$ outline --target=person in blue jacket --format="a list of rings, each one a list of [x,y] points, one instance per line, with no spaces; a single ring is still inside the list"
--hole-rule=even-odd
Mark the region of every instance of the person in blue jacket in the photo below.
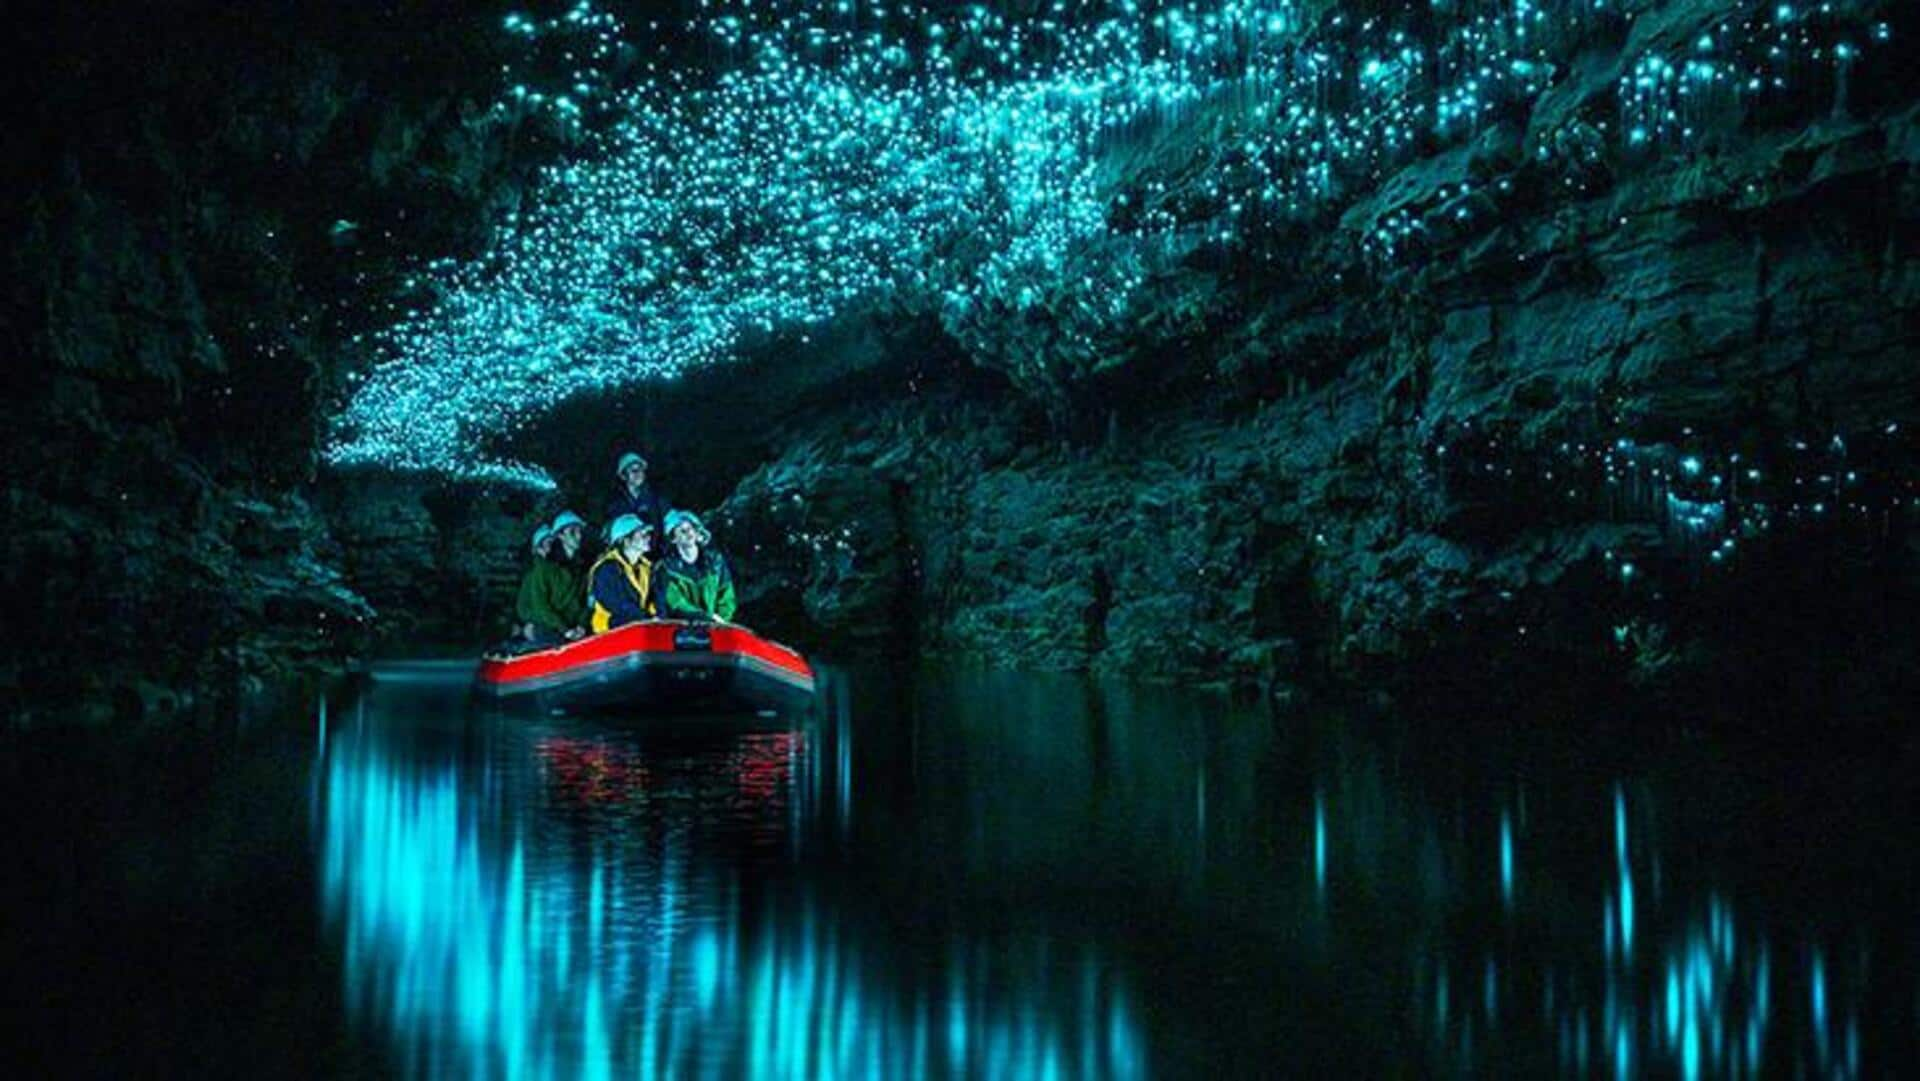
[[[635,515],[628,514],[617,517],[608,528],[610,547],[593,565],[588,576],[589,629],[596,634],[630,623],[652,618],[654,609],[651,597],[652,564],[646,553],[652,530],[647,523]]]
[[[638,453],[629,451],[620,457],[616,470],[618,485],[615,495],[608,505],[607,516],[609,521],[630,513],[646,523],[654,536],[660,535],[668,505],[662,496],[648,484],[648,460]]]

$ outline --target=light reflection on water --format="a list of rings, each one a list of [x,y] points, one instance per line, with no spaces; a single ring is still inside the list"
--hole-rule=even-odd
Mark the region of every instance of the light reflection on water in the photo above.
[[[462,715],[447,699],[405,690],[384,703],[376,687],[374,708],[325,738],[319,803],[323,910],[343,943],[349,1005],[392,1041],[399,1067],[410,1076],[598,1077],[669,1076],[719,1077],[1144,1076],[1145,1054],[1126,988],[1095,950],[1059,948],[1045,936],[976,938],[956,927],[909,953],[880,933],[885,922],[791,872],[801,853],[834,845],[822,827],[845,820],[851,734],[809,722],[777,731],[715,730],[663,740],[593,727]]]
[[[1861,948],[1840,1013],[1831,1005],[1828,963],[1804,927],[1789,925],[1770,934],[1758,920],[1743,925],[1734,903],[1714,888],[1696,895],[1668,884],[1663,896],[1661,866],[1632,836],[1630,798],[1617,786],[1613,796],[1610,882],[1601,897],[1603,924],[1593,954],[1579,948],[1565,926],[1566,905],[1515,910],[1511,899],[1515,839],[1507,820],[1502,821],[1497,862],[1504,918],[1483,936],[1493,945],[1483,961],[1485,1007],[1477,1013],[1450,1008],[1448,988],[1464,978],[1456,943],[1435,960],[1429,1015],[1447,1059],[1464,1072],[1506,1072],[1533,1059],[1525,1044],[1532,1033],[1551,1032],[1553,1070],[1564,1076],[1754,1077],[1779,1075],[1861,1077],[1861,1015],[1870,951]],[[1778,986],[1783,977],[1805,988],[1804,1008],[1781,1007]],[[1635,874],[1654,883],[1653,894],[1636,902]],[[1900,1062],[1902,1041],[1895,1039],[1882,1055],[1889,1062]],[[1833,913],[1807,913],[1824,923]]]
[[[1906,1061],[1920,1017],[1914,970],[1910,850],[1892,852],[1878,898],[1855,889],[1862,859],[1836,860],[1853,878],[1823,887],[1830,837],[1871,852],[1876,829],[1841,812],[1794,835],[1795,805],[1748,799],[1749,778],[1678,759],[1600,768],[1556,735],[1523,752],[1494,737],[1245,710],[1207,696],[1006,673],[943,673],[876,687],[790,726],[669,733],[469,715],[456,683],[386,685],[325,722],[315,804],[323,909],[343,951],[348,997],[365,1032],[390,1044],[400,1071],[415,1076],[1059,1077],[1345,1075],[1874,1076]]]

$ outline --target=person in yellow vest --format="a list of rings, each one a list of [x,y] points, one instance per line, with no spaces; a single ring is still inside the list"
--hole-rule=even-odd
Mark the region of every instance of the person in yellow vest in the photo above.
[[[601,633],[626,624],[652,618],[653,608],[650,598],[653,564],[646,558],[652,527],[636,515],[626,514],[616,518],[608,528],[610,547],[593,565],[588,574],[589,627],[593,633]]]

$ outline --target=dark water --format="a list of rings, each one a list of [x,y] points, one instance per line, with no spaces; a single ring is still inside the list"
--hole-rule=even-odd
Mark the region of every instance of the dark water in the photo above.
[[[834,673],[821,711],[789,723],[651,728],[474,713],[458,674],[403,666],[321,713],[279,725],[146,736],[12,733],[0,744],[16,854],[3,893],[9,1021],[36,1074],[249,1076],[1116,1077],[1695,1075],[1884,1076],[1915,1072],[1920,1012],[1920,921],[1911,758],[1631,735],[1569,737],[1594,725],[1569,718],[1495,719],[1468,731],[1407,716],[1361,722],[1326,711],[1274,715],[1205,695],[1027,675]]]

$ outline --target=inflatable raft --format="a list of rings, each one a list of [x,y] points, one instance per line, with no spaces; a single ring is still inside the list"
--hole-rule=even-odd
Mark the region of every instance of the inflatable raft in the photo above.
[[[815,692],[815,673],[801,654],[736,625],[659,620],[636,623],[564,644],[523,652],[494,652],[483,658],[476,676],[475,693],[490,700],[535,702],[544,709],[658,712],[705,709],[786,709],[805,704]]]

